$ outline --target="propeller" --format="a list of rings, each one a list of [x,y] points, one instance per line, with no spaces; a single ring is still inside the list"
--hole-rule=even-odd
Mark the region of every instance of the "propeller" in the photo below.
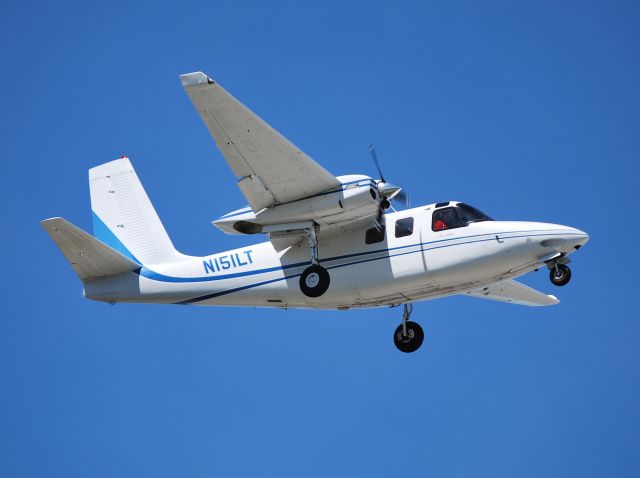
[[[368,148],[376,166],[380,179],[383,183],[386,183],[386,180],[384,178],[379,162],[375,148],[374,144],[369,144]]]
[[[381,225],[381,221],[385,210],[391,206],[391,200],[396,199],[403,201],[408,209],[409,202],[408,197],[402,188],[392,183],[387,182],[383,174],[374,145],[370,144],[368,148],[378,172],[380,178],[377,183],[379,194],[382,198],[379,203],[379,209],[376,218],[376,224],[380,230]]]

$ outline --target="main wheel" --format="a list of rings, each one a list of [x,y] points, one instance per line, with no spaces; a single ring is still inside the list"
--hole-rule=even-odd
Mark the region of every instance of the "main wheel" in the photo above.
[[[410,353],[415,351],[422,345],[424,338],[424,333],[422,328],[419,324],[412,321],[406,321],[406,335],[403,334],[403,327],[401,323],[396,329],[394,336],[394,343],[399,350],[406,353]]]
[[[309,297],[319,297],[325,293],[328,289],[330,284],[330,275],[326,269],[319,265],[312,265],[304,270],[300,278],[299,285],[302,292]]]
[[[558,264],[557,266],[550,270],[550,279],[553,284],[557,286],[564,286],[570,281],[571,277],[571,271],[568,266],[562,264]]]

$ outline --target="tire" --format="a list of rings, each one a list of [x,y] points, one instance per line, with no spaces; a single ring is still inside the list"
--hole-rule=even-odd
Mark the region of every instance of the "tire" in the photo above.
[[[550,270],[550,279],[552,283],[556,286],[564,286],[570,281],[571,277],[571,271],[567,265],[561,264],[556,265],[558,266]]]
[[[415,352],[422,344],[424,339],[424,333],[422,328],[419,324],[412,321],[407,321],[406,325],[407,331],[407,337],[403,336],[403,328],[401,323],[396,329],[394,335],[394,343],[400,352],[409,353]]]
[[[304,295],[314,298],[322,296],[328,289],[330,285],[330,275],[326,269],[319,265],[312,265],[303,271],[300,277],[299,284],[300,288]]]

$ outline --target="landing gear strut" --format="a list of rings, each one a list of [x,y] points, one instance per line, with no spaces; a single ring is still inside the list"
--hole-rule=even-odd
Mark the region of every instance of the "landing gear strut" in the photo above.
[[[553,284],[557,286],[564,286],[570,281],[571,277],[571,271],[569,267],[563,264],[556,263],[550,270],[550,279]]]
[[[419,324],[409,320],[413,307],[411,303],[404,304],[404,309],[402,322],[396,329],[394,335],[394,343],[399,350],[406,353],[410,353],[416,351],[421,345],[424,339],[424,334],[423,330]]]
[[[311,254],[311,265],[304,270],[300,277],[299,285],[301,290],[306,296],[315,298],[321,296],[328,290],[330,283],[330,276],[327,270],[323,267],[319,265],[318,254],[318,245],[315,227],[311,227],[306,230]]]

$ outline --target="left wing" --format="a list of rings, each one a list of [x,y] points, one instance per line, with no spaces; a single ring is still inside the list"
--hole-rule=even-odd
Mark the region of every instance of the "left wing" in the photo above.
[[[495,284],[470,291],[465,294],[474,297],[498,301],[529,306],[544,306],[557,304],[559,301],[554,295],[547,295],[518,282],[514,280],[506,280]]]
[[[200,71],[179,76],[182,84],[222,154],[234,173],[238,178],[238,185],[254,212],[258,212],[264,208],[305,198],[341,186],[340,182],[332,175],[226,91],[216,82]]]

